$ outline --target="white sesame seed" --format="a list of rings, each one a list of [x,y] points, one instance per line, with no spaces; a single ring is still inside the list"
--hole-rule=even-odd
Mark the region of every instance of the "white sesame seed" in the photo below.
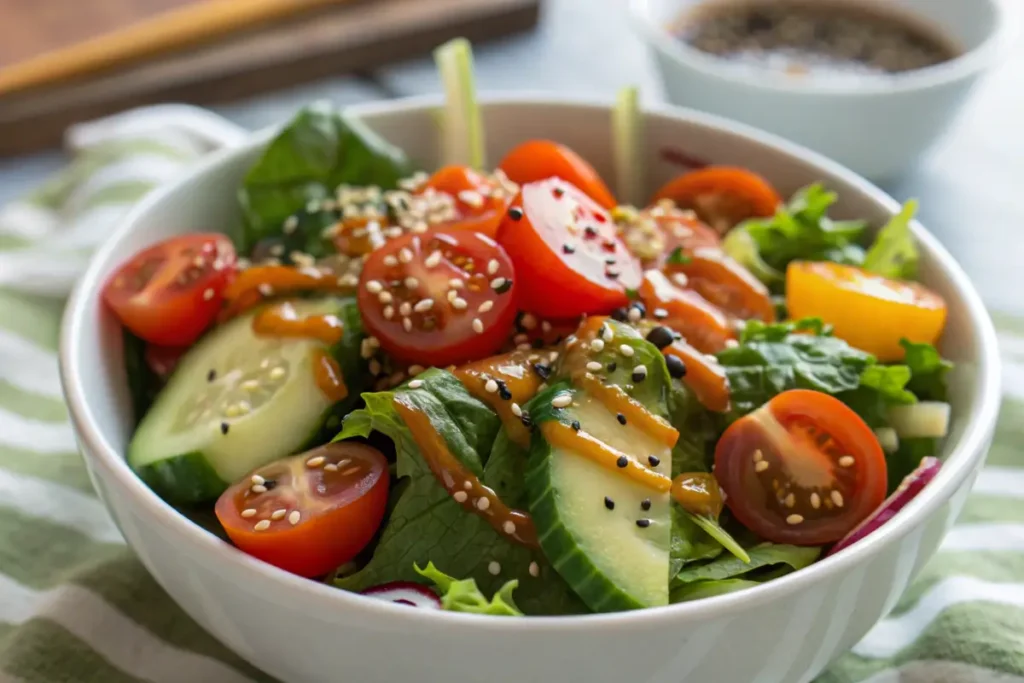
[[[212,288],[206,288],[203,293],[203,299],[207,301],[211,300],[214,296],[215,292]]]
[[[819,495],[816,491],[810,494],[810,503],[813,509],[819,509],[821,504],[821,500]]]
[[[590,342],[590,348],[592,351],[600,353],[604,350],[605,343],[602,339],[598,338]]]
[[[253,485],[250,490],[254,493],[263,493],[267,492],[266,486],[262,485]]]
[[[441,251],[434,250],[424,261],[424,265],[428,268],[433,268],[439,265],[442,257]]]
[[[395,310],[393,306],[387,305],[383,310],[383,315],[385,319],[389,320],[393,318],[395,313]]]
[[[410,263],[413,259],[413,254],[411,250],[405,247],[403,247],[398,254],[398,258],[400,262],[406,264]]]
[[[524,333],[518,333],[513,338],[513,343],[518,344],[524,343],[529,341],[529,336]]]
[[[386,255],[383,259],[383,264],[389,267],[393,267],[398,265],[398,259],[393,255]]]
[[[685,273],[677,272],[672,274],[672,278],[673,282],[678,286],[684,288],[688,286],[688,279]]]
[[[632,357],[635,353],[634,349],[630,346],[626,344],[619,345],[619,350],[621,354],[627,357]]]
[[[528,343],[522,343],[516,346],[516,350],[523,351],[530,351],[533,347]]]
[[[759,473],[763,472],[769,468],[769,463],[764,460],[760,460],[755,465],[755,472]]]
[[[477,509],[481,511],[486,511],[490,506],[490,500],[486,497],[482,497],[477,500],[476,505]]]
[[[289,514],[288,518],[288,522],[293,526],[298,524],[301,518],[301,514],[299,510],[294,510]]]
[[[247,401],[243,400],[238,402],[237,406],[239,414],[242,415],[248,414],[251,410],[251,404]]]
[[[501,571],[501,565],[496,561],[491,561],[488,565],[488,570],[490,574],[497,576]]]
[[[314,468],[320,467],[325,462],[325,458],[322,456],[316,456],[306,461],[307,467]]]
[[[788,516],[787,515],[786,520],[787,524],[792,525],[797,525],[801,524],[804,520],[803,516],[798,514],[792,514]]]
[[[460,289],[465,286],[462,280],[457,278],[449,279],[449,287],[452,289]]]
[[[447,292],[446,297],[449,302],[453,302],[458,296],[458,291],[452,289]]]
[[[432,309],[434,305],[434,300],[430,298],[426,298],[419,301],[412,309],[416,312],[422,313]]]
[[[276,380],[280,379],[284,377],[286,373],[285,369],[279,366],[274,368],[270,371],[269,375],[271,379]]]
[[[425,366],[417,364],[409,365],[408,372],[409,376],[415,376],[420,374],[425,371]]]
[[[271,525],[270,520],[265,519],[258,522],[254,525],[254,531],[264,531],[268,529]]]
[[[540,576],[540,568],[537,562],[532,561],[529,566],[529,573],[532,577],[536,578]]]
[[[412,276],[408,276],[410,277],[405,278],[404,282],[405,286],[409,289],[416,289],[419,285],[419,280]]]
[[[516,527],[515,523],[510,520],[508,520],[503,523],[503,530],[506,534],[511,535],[516,534]]]
[[[832,490],[830,493],[830,497],[832,501],[837,507],[842,508],[844,504],[844,500],[842,494],[837,490]]]
[[[646,365],[638,365],[633,368],[633,374],[641,377],[642,378],[647,376],[648,371]]]
[[[474,208],[480,208],[484,202],[483,196],[478,192],[471,190],[463,190],[458,193],[458,199],[463,202]]]
[[[376,280],[370,280],[366,282],[365,287],[370,293],[377,294],[381,293],[383,291],[383,287],[382,283]]]
[[[378,299],[381,304],[389,304],[393,302],[393,295],[387,291],[383,291],[378,294]]]
[[[257,474],[251,475],[251,483],[255,485],[262,485],[266,483],[264,478]]]
[[[455,297],[451,302],[453,308],[457,310],[465,310],[468,306],[466,300],[460,297]]]
[[[716,356],[712,354],[705,354],[704,356],[708,363],[713,364],[713,365],[718,363],[718,360]]]
[[[556,408],[563,408],[569,406],[572,402],[572,398],[571,394],[564,393],[558,395],[551,401],[551,405]]]
[[[518,403],[513,402],[511,405],[511,410],[513,414],[517,417],[522,417],[523,412],[521,408]]]
[[[486,392],[491,393],[496,393],[498,390],[498,385],[495,379],[488,379],[485,383],[484,387]]]
[[[495,259],[490,259],[487,266],[487,271],[489,275],[493,275],[497,273],[497,272],[500,267],[500,263]]]
[[[752,456],[754,463],[764,460],[763,452],[759,449],[755,449]]]
[[[490,283],[491,288],[496,290],[501,288],[507,283],[507,279],[503,277],[499,277],[493,279]]]
[[[339,286],[344,287],[355,287],[358,283],[358,279],[355,275],[351,273],[347,273],[338,279]]]
[[[324,465],[323,470],[333,472],[338,470],[338,468],[336,464],[332,463],[328,463]]]
[[[640,309],[636,307],[630,307],[627,314],[627,319],[631,322],[638,322],[642,317]]]
[[[849,455],[845,455],[840,457],[838,461],[839,465],[843,467],[848,467],[852,466],[855,462],[854,457]]]
[[[466,479],[463,483],[463,488],[468,491],[472,489],[473,487],[472,482]]]
[[[244,510],[240,513],[242,518],[251,518],[257,514],[257,510],[253,508],[249,508]]]
[[[411,332],[413,327],[411,319],[407,317],[403,317],[402,322],[403,327],[406,332]]]
[[[479,305],[478,309],[477,309],[479,313],[485,313],[489,311],[493,308],[494,302],[491,300],[486,300]]]
[[[458,491],[453,494],[453,498],[456,502],[460,503],[464,503],[468,498],[468,494],[464,491]]]
[[[472,323],[472,328],[476,333],[480,334],[484,332],[484,327],[483,323],[479,318],[475,318]]]
[[[795,494],[789,493],[784,500],[784,503],[787,508],[794,508],[796,500],[795,498]]]
[[[725,342],[725,348],[736,348],[740,345],[738,340],[734,339],[726,339]]]
[[[411,315],[412,311],[412,307],[410,303],[406,301],[401,303],[398,309],[399,314],[403,316],[407,316]]]
[[[522,316],[521,321],[522,327],[527,330],[532,330],[536,328],[538,323],[537,318],[533,314],[527,313]]]
[[[424,382],[421,380],[414,380],[409,383],[409,388],[413,389],[417,389],[422,387]]]
[[[653,312],[654,317],[658,319],[663,319],[668,317],[668,313],[666,309],[662,308],[655,308]]]
[[[273,295],[274,290],[269,284],[265,283],[261,283],[257,288],[258,292],[265,297],[269,297]]]
[[[271,519],[275,521],[279,520],[284,518],[288,511],[285,509],[276,509],[271,515]]]
[[[614,333],[610,326],[604,325],[602,328],[601,336],[605,343],[610,343],[614,338]]]
[[[595,361],[589,361],[586,366],[587,370],[594,372],[600,371],[603,367],[602,363]]]

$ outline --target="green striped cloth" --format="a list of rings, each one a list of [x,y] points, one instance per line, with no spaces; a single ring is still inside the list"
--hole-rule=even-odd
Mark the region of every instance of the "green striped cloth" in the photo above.
[[[0,209],[0,683],[88,682],[223,683],[270,680],[205,634],[160,589],[126,547],[92,490],[80,460],[61,398],[56,359],[58,328],[64,296],[92,250],[123,212],[152,187],[175,176],[208,151],[239,139],[240,132],[209,114],[188,108],[153,108],[72,130],[68,139],[75,156],[68,167],[31,195]],[[999,319],[1008,393],[989,461],[961,518],[936,557],[890,615],[819,680],[823,683],[950,683],[961,682],[1024,683],[1024,504],[1024,469],[1018,469],[1017,447],[1024,439],[1024,319]]]

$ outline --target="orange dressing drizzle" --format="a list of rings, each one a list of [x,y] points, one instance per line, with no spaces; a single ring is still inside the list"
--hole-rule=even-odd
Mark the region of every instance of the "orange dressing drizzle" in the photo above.
[[[532,370],[528,355],[521,352],[513,352],[508,354],[497,356],[461,366],[453,372],[471,395],[490,406],[499,415],[511,441],[527,449],[530,443],[530,432],[523,424],[521,418],[514,413],[512,407],[514,403],[521,409],[536,393],[543,380]],[[505,391],[487,392],[487,381],[492,379],[504,386]]]
[[[713,474],[707,473],[683,473],[676,477],[672,483],[671,494],[674,500],[687,511],[700,516],[717,518],[722,511],[723,503],[719,486]]]
[[[611,412],[622,414],[627,421],[670,448],[674,446],[679,436],[679,432],[663,419],[653,414],[642,404],[631,397],[618,386],[602,384],[592,373],[585,373],[580,382],[585,391],[599,401]]]
[[[348,391],[338,362],[324,350],[318,350],[314,358],[314,372],[317,385],[325,396],[332,402],[339,402],[348,396]]]
[[[297,338],[310,338],[318,340],[330,346],[339,342],[343,334],[342,324],[339,318],[333,315],[316,315],[300,317],[291,303],[285,302],[264,309],[255,316],[252,325],[254,332],[261,335]]]
[[[354,286],[341,284],[338,273],[328,269],[308,267],[295,267],[279,265],[253,266],[241,272],[225,291],[224,296],[228,306],[222,314],[223,319],[234,316],[270,296],[305,291],[350,292],[354,290]]]
[[[431,423],[427,415],[417,408],[403,400],[399,394],[393,401],[394,407],[410,431],[432,473],[449,494],[466,510],[482,517],[499,533],[529,547],[539,547],[535,526],[528,513],[510,508],[503,503],[493,490],[486,486],[452,454],[443,439]]]

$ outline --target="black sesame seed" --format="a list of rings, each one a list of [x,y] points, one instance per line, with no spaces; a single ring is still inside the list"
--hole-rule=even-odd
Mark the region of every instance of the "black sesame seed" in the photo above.
[[[647,375],[645,371],[635,370],[634,371],[631,376],[632,381],[636,383],[642,382],[646,379]]]
[[[563,253],[568,254],[573,254],[576,250],[574,246],[570,244],[563,244],[562,249]]]
[[[505,293],[511,289],[513,283],[512,279],[508,278],[501,278],[502,282],[499,287],[494,288],[494,291],[499,294]]]
[[[503,380],[497,380],[499,396],[504,400],[512,400],[512,394]]]
[[[215,380],[216,376],[216,370],[212,369],[207,373],[207,378],[208,382],[212,382]]]
[[[605,250],[610,252],[615,250],[617,244],[614,239],[607,239],[603,241],[602,245]]]
[[[615,361],[607,363],[607,368],[608,372],[615,372],[617,368],[617,363]]]
[[[543,338],[537,338],[532,341],[531,345],[535,349],[541,349],[545,346]]]
[[[651,523],[650,519],[644,518],[636,520],[636,525],[641,528],[645,528],[649,527]]]
[[[627,420],[625,415],[621,413],[617,413],[616,418],[618,422],[622,425],[626,425],[627,424]]]
[[[527,412],[523,412],[520,418],[521,421],[524,426],[529,429],[532,429],[533,425],[532,419]]]
[[[653,467],[657,467],[661,461],[659,457],[651,454],[648,458],[649,464]]]
[[[585,237],[591,239],[597,236],[597,230],[592,226],[585,226],[584,231]]]
[[[564,189],[559,187],[556,187],[553,191],[555,197],[560,197],[564,195]]]
[[[571,423],[572,430],[573,429],[578,432],[581,428],[581,423],[577,420],[573,420]]]
[[[619,272],[611,269],[605,271],[605,276],[610,279],[616,279],[620,276]]]
[[[621,322],[625,322],[627,319],[627,313],[626,308],[620,307],[615,309],[611,313],[611,317],[615,320]]]
[[[667,355],[665,358],[667,368],[671,377],[679,379],[684,377],[687,373],[686,367],[682,360],[673,355]]]
[[[660,350],[672,344],[674,337],[672,330],[663,326],[658,326],[651,329],[646,338],[648,342],[652,344]]]
[[[225,435],[228,434],[230,425],[226,422],[222,422],[220,425],[220,429],[221,433]]]
[[[646,306],[641,302],[633,302],[630,306],[630,310],[638,310],[640,318],[646,317],[647,311]]]
[[[523,216],[523,212],[521,208],[513,206],[508,209],[508,215],[511,219],[516,221],[520,220]]]
[[[613,499],[607,496],[604,499],[604,503],[605,507],[609,510],[613,510],[615,506],[615,503]]]
[[[605,263],[608,265],[615,265],[617,261],[617,260],[614,256],[610,256],[605,259]]]
[[[645,511],[651,510],[650,509],[652,504],[650,498],[645,498],[641,503],[641,508]]]
[[[550,377],[551,371],[551,367],[540,363],[535,363],[531,366],[534,371],[541,379],[546,380]]]
[[[619,468],[623,468],[627,467],[629,460],[627,456],[623,455],[618,457],[616,464]]]
[[[277,484],[276,480],[266,480],[264,484],[264,485],[268,491],[271,490],[277,486]]]

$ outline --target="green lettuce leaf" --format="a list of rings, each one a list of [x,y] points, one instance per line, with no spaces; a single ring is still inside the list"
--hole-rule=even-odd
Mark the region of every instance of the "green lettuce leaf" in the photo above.
[[[672,530],[670,550],[670,567],[669,576],[675,576],[682,568],[690,563],[713,559],[719,556],[723,551],[723,546],[706,532],[694,521],[693,517],[675,503],[672,507]]]
[[[425,412],[454,455],[513,508],[522,497],[522,481],[515,458],[525,461],[525,453],[504,436],[497,414],[471,396],[452,374],[432,368],[417,377],[423,384],[418,388],[401,387],[392,392],[364,393],[366,407],[347,416],[337,440],[366,436],[379,431],[394,443],[397,457],[397,474],[404,487],[368,563],[355,573],[334,580],[337,587],[357,591],[392,581],[422,579],[412,565],[433,563],[449,575],[474,579],[482,591],[492,594],[500,590],[511,577],[521,579],[516,604],[527,614],[568,614],[588,611],[541,555],[498,534],[483,517],[468,512],[455,502],[431,473],[408,429],[392,406],[396,392]],[[492,561],[500,564],[501,572],[495,577],[488,569]],[[538,562],[540,577],[529,574],[530,562]]]
[[[892,218],[879,232],[874,242],[867,252],[862,266],[865,270],[891,279],[912,280],[917,278],[919,254],[910,226],[918,206],[916,200],[909,200],[903,206],[900,212]]]
[[[125,327],[123,333],[123,354],[129,392],[136,424],[140,421],[152,404],[164,384],[145,360],[146,342],[133,334]]]
[[[920,400],[947,401],[947,374],[953,367],[953,363],[942,358],[934,346],[926,343],[915,343],[905,339],[900,342],[906,351],[904,361],[911,374],[908,387]]]
[[[700,581],[673,586],[670,593],[670,602],[675,603],[692,601],[747,589],[758,586],[760,582],[741,579],[727,579],[714,581]]]
[[[524,616],[514,602],[512,593],[518,586],[518,580],[509,580],[497,590],[491,600],[487,600],[474,579],[457,580],[439,570],[429,561],[425,569],[414,566],[415,571],[435,584],[439,592],[442,606],[444,610],[498,616]]]
[[[672,581],[673,586],[697,581],[718,580],[734,578],[756,578],[765,568],[783,566],[789,571],[794,571],[810,565],[818,559],[821,549],[817,547],[804,547],[769,543],[765,542],[748,549],[749,562],[745,562],[733,556],[723,555],[708,562],[689,565],[676,574]]]
[[[246,175],[239,193],[244,222],[239,251],[246,254],[260,239],[282,237],[285,220],[294,215],[300,222],[288,246],[317,255],[325,249],[321,231],[337,219],[336,214],[324,213],[317,209],[307,212],[305,207],[332,198],[338,185],[378,186],[384,189],[394,188],[398,180],[409,174],[411,167],[403,152],[389,144],[361,123],[338,112],[331,107],[317,104],[303,109],[280,131]]]
[[[886,454],[888,479],[888,493],[891,495],[905,478],[919,465],[922,458],[937,455],[939,447],[939,440],[934,438],[902,438],[895,453]]]

